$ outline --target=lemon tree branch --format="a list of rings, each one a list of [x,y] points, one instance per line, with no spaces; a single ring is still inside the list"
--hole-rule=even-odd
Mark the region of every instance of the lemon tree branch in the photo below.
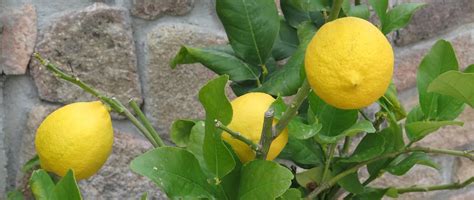
[[[141,110],[138,105],[136,101],[132,99],[129,102],[130,107],[134,110],[135,114],[139,117],[139,119],[144,126],[149,132],[153,138],[156,143],[160,146],[165,146],[164,142],[162,140],[159,136],[158,134],[151,124],[148,119],[145,115]]]
[[[56,77],[64,80],[74,84],[82,89],[87,92],[98,98],[109,106],[114,111],[128,118],[134,125],[148,140],[154,147],[164,146],[163,142],[158,143],[147,129],[122,103],[115,98],[104,95],[92,87],[83,82],[78,78],[74,76],[68,74],[62,71],[54,65],[47,60],[43,59],[40,54],[34,52],[34,57],[49,71],[53,73]],[[156,136],[161,142],[161,138],[156,133]]]
[[[261,154],[258,155],[258,158],[262,159],[266,158],[272,142],[273,138],[273,130],[274,108],[270,108],[265,112],[263,126],[261,135],[260,144],[262,148]]]
[[[253,150],[259,154],[260,154],[261,148],[260,146],[249,139],[248,139],[240,134],[242,133],[236,132],[234,131],[222,124],[223,123],[218,120],[215,120],[215,127],[216,127],[230,134],[233,138],[243,142],[246,144]]]
[[[413,192],[424,192],[442,190],[448,190],[459,189],[467,186],[474,182],[474,177],[472,177],[463,182],[458,182],[447,184],[430,186],[414,187],[398,188],[396,189],[398,194],[408,193]]]

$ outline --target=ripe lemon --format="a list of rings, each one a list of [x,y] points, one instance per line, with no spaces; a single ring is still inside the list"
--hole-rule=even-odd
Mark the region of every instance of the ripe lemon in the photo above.
[[[315,93],[327,103],[335,107],[342,109],[358,109],[370,105],[383,95],[388,87],[392,77],[393,72],[394,58],[393,50],[387,38],[374,25],[367,21],[359,18],[351,17],[344,17],[328,23],[324,25],[320,28],[312,39],[307,48],[305,56],[305,69],[308,81]]]
[[[53,172],[60,176],[64,176],[68,169],[73,169],[77,180],[88,178],[97,172],[105,162],[110,154],[112,149],[113,139],[113,131],[111,118],[107,109],[99,100],[94,102],[80,102],[67,105],[58,109],[49,115],[42,123],[37,130],[35,141],[36,149],[40,159],[41,167],[47,171]]]
[[[259,143],[263,126],[264,116],[265,113],[275,100],[272,96],[264,93],[248,93],[234,99],[231,103],[233,111],[233,117],[228,127],[232,130],[238,132],[255,143]],[[223,132],[222,135],[223,139],[230,144],[235,152],[243,163],[250,161],[255,159],[256,153],[247,145],[241,141],[233,138],[230,134]],[[272,143],[266,159],[271,160],[275,159],[285,146],[288,140],[288,133],[286,128]],[[277,124],[277,119],[272,122]]]

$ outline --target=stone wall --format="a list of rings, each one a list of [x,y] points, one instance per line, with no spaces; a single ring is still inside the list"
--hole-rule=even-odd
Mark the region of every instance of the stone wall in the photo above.
[[[35,61],[30,59],[33,51],[39,52],[65,70],[75,74],[85,81],[125,102],[131,98],[137,99],[159,132],[165,136],[173,119],[203,117],[203,111],[197,99],[198,89],[215,74],[199,65],[179,67],[172,71],[167,64],[182,44],[201,46],[226,43],[226,36],[215,14],[213,0],[66,0],[57,1],[36,0],[0,0],[0,110],[0,199],[4,199],[7,190],[23,187],[27,178],[18,168],[34,154],[34,132],[44,117],[57,107],[70,102],[94,99],[70,84],[58,81]],[[474,5],[471,0],[418,0],[431,3],[417,13],[408,27],[391,35],[396,57],[395,82],[399,89],[402,100],[409,108],[417,103],[415,80],[416,69],[421,59],[434,42],[441,38],[452,41],[462,68],[474,62],[474,22]],[[150,146],[136,131],[131,124],[119,116],[113,116],[116,132],[113,153],[98,175],[80,183],[85,199],[136,199],[145,191],[158,200],[164,198],[152,183],[130,171],[128,165],[132,158],[147,150]],[[474,175],[471,161],[440,156],[435,158],[443,167],[442,172],[418,166],[403,178],[387,176],[375,184],[394,184],[405,186],[403,181],[411,181],[416,184],[437,184],[446,183]],[[464,127],[446,128],[426,138],[422,143],[444,148],[463,149],[474,148],[474,111],[468,107],[459,119],[465,121]],[[474,199],[474,186],[460,191],[409,194],[401,196],[401,199]],[[409,1],[410,0],[393,0],[390,5]]]

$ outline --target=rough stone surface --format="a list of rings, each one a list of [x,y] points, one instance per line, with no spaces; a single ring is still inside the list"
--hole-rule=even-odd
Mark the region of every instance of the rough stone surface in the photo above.
[[[164,196],[154,184],[146,178],[132,172],[129,168],[129,164],[132,159],[150,149],[151,145],[145,140],[139,137],[115,131],[113,149],[111,156],[97,174],[86,180],[81,181],[79,184],[84,199],[138,199],[144,192],[148,192],[151,199],[165,199]],[[32,108],[28,116],[26,132],[23,137],[21,152],[19,158],[20,162],[23,164],[35,155],[34,140],[36,130],[47,115],[53,111],[59,106],[44,104],[38,104]],[[17,184],[25,188],[29,174],[23,174],[17,177]]]
[[[5,74],[12,75],[25,74],[29,61],[35,45],[37,33],[37,19],[36,10],[34,6],[30,4],[26,4],[20,9],[13,9],[3,14],[0,20],[3,25],[3,32],[1,36],[1,43],[0,67]]]
[[[7,173],[6,168],[8,159],[6,153],[6,147],[4,137],[5,139],[4,127],[3,129],[4,119],[4,114],[3,93],[4,77],[0,75],[0,180],[7,180]],[[4,194],[5,192],[6,185],[6,181],[0,181],[0,194]]]
[[[414,42],[432,37],[444,32],[448,29],[469,22],[474,22],[474,3],[470,0],[399,0],[398,3],[413,2],[424,2],[428,4],[416,12],[408,26],[398,31],[394,40],[395,44],[400,46],[409,44]]]
[[[158,18],[166,14],[167,15],[177,16],[184,15],[191,11],[194,5],[194,0],[133,0],[131,12],[134,16],[144,19],[149,20],[153,20]]]
[[[135,49],[127,11],[100,3],[96,3],[82,10],[66,12],[50,26],[41,31],[40,37],[36,50],[44,57],[49,59],[63,70],[75,75],[88,84],[109,95],[117,97],[120,101],[127,102],[131,97],[142,103],[141,89],[137,72]],[[52,102],[68,103],[77,101],[94,100],[92,96],[70,83],[58,80],[35,60],[31,65],[31,73],[35,81],[41,99]]]
[[[198,93],[200,88],[214,76],[213,72],[198,64],[178,66],[176,69],[171,69],[169,63],[178,51],[181,45],[195,46],[199,47],[225,43],[226,41],[223,37],[207,30],[191,25],[175,24],[173,25],[161,25],[150,32],[147,39],[147,46],[148,50],[146,74],[149,76],[146,79],[149,87],[146,91],[147,95],[145,102],[145,109],[160,132],[163,133],[167,132],[173,120],[181,118],[200,118],[204,117],[203,109],[198,100]]]
[[[132,159],[148,150],[152,147],[146,140],[127,134],[115,132],[113,151],[105,164],[97,174],[86,180],[79,183],[84,199],[139,199],[143,193],[148,192],[149,199],[167,199],[164,194],[160,192],[157,186],[147,178],[139,175],[130,170],[129,165]]]
[[[474,171],[473,162],[468,159],[462,158],[457,158],[456,161],[457,168],[455,170],[455,175],[456,179],[460,181],[464,181],[470,177],[474,177]]]
[[[416,72],[422,59],[426,55],[438,39],[445,39],[451,42],[456,53],[460,67],[464,68],[474,63],[474,57],[470,55],[474,54],[474,24],[470,24],[459,28],[441,37],[408,47],[395,49],[395,59],[394,82],[397,86],[398,90],[404,90],[416,86]]]

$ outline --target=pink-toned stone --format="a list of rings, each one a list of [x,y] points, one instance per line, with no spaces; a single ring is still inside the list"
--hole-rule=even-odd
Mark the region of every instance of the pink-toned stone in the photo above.
[[[464,68],[474,63],[474,57],[472,56],[474,53],[474,24],[469,24],[454,30],[450,33],[435,39],[427,41],[414,45],[395,49],[395,60],[394,81],[399,91],[405,90],[412,87],[416,86],[416,73],[420,63],[423,58],[429,51],[438,39],[444,39],[451,42],[456,53],[460,67]]]
[[[8,75],[12,75],[25,74],[29,61],[35,45],[37,34],[37,16],[35,7],[30,4],[25,4],[22,8],[9,10],[1,16],[1,24],[3,24],[3,32],[1,36],[1,48],[0,65],[2,72]]]
[[[194,0],[132,0],[132,6],[131,13],[135,16],[143,19],[152,20],[156,19],[164,15],[180,16],[186,14],[190,12],[194,6]]]

